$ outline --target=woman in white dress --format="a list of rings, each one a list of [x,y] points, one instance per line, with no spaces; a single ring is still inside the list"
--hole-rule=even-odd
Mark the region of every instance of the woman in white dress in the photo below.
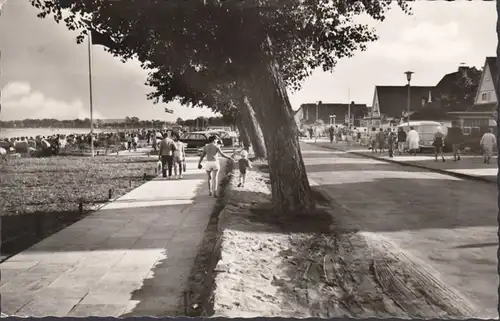
[[[418,132],[413,128],[415,127],[410,127],[410,130],[407,135],[407,140],[409,148],[410,154],[416,155],[416,152],[419,148],[419,136]]]

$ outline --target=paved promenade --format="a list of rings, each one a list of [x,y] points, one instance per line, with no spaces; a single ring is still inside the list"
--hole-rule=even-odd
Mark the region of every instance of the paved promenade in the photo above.
[[[167,180],[157,177],[76,223],[66,228],[1,264],[1,278],[0,289],[2,314],[40,317],[45,316],[174,316],[183,314],[183,292],[187,284],[188,276],[216,201],[214,197],[209,197],[205,172],[197,169],[197,157],[188,157],[187,170],[182,180]]]
[[[316,144],[318,146],[344,151],[381,160],[399,163],[403,165],[408,165],[416,167],[425,168],[440,172],[448,172],[462,176],[468,176],[472,178],[495,182],[497,181],[497,175],[498,169],[496,156],[492,159],[490,164],[484,164],[482,156],[478,155],[466,155],[462,156],[460,161],[454,162],[452,154],[445,154],[446,161],[444,163],[440,160],[436,162],[433,155],[425,154],[417,154],[417,156],[405,155],[400,156],[396,155],[392,158],[388,157],[388,152],[382,153],[373,153],[365,147],[358,144],[354,144],[350,147],[345,143],[331,143],[325,139],[318,139],[315,143],[314,140],[305,140],[304,142]]]
[[[308,176],[312,184],[323,191],[334,202],[336,224],[347,230],[352,229],[387,239],[400,247],[408,255],[418,259],[426,268],[434,270],[433,274],[449,286],[454,288],[475,305],[483,318],[498,318],[497,307],[498,299],[497,290],[498,286],[497,251],[498,246],[497,201],[497,188],[494,184],[455,177],[422,169],[369,158],[347,152],[319,147],[318,145],[301,143],[301,148]]]

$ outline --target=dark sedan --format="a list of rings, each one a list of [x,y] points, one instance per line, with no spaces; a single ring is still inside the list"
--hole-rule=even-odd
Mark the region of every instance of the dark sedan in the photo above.
[[[209,135],[215,135],[221,139],[222,143],[221,145],[225,147],[232,147],[234,146],[236,142],[236,138],[228,132],[224,131],[220,131],[216,132],[210,132]]]
[[[208,138],[212,135],[212,133],[204,132],[193,132],[191,133],[187,133],[182,136],[180,140],[182,142],[187,145],[186,146],[186,150],[189,151],[196,151],[201,147],[205,146],[208,142]],[[218,137],[218,143],[222,145],[222,143]]]

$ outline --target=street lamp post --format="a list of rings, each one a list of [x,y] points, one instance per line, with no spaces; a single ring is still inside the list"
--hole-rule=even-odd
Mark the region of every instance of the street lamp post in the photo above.
[[[409,132],[410,122],[410,108],[411,103],[410,96],[411,80],[412,74],[415,72],[407,71],[405,72],[408,83],[407,103],[407,114],[408,130]]]
[[[319,119],[319,107],[322,103],[322,101],[318,101],[316,105],[316,123]]]
[[[351,106],[354,105],[354,101],[351,101],[348,106],[348,128],[352,127],[351,126]]]

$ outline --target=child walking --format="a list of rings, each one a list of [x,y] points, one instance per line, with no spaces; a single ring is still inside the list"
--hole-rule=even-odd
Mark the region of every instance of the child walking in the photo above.
[[[247,170],[252,168],[250,160],[248,158],[248,151],[244,150],[240,152],[241,157],[238,162],[240,172],[240,176],[239,183],[238,187],[243,187],[245,183],[245,179]]]

